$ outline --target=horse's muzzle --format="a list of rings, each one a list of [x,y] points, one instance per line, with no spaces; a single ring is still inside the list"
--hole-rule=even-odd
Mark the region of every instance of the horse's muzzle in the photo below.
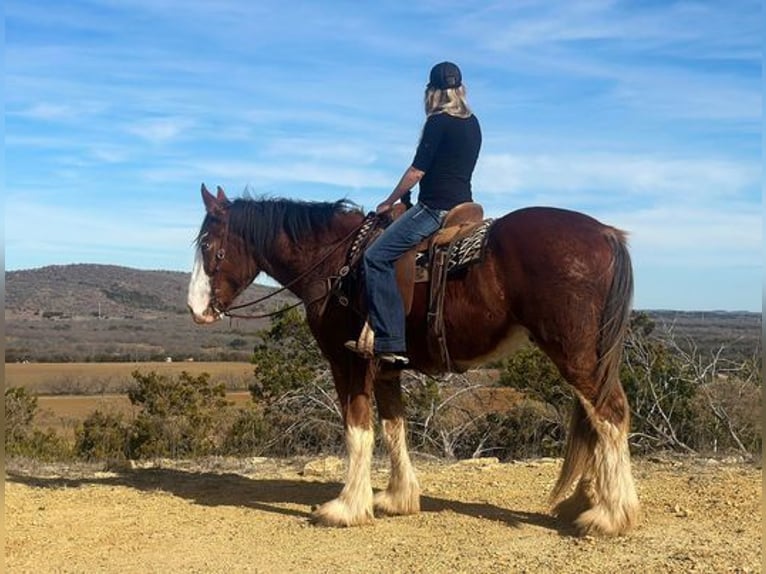
[[[215,322],[221,318],[221,314],[217,312],[210,308],[204,311],[202,315],[196,313],[189,307],[194,322],[198,324],[210,324]]]

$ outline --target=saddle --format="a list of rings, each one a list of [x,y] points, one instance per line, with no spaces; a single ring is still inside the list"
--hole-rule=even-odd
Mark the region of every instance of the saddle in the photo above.
[[[412,305],[415,283],[427,281],[431,278],[439,278],[446,269],[446,257],[440,256],[447,253],[445,248],[469,235],[483,223],[483,209],[479,203],[468,202],[457,205],[447,213],[439,230],[399,258],[395,266],[398,284],[404,305],[405,315],[409,315]],[[430,262],[430,270],[416,265],[418,258],[426,256]],[[432,281],[431,295],[434,293],[434,286]]]
[[[395,266],[397,282],[405,309],[405,315],[409,315],[413,301],[415,284],[429,281],[428,338],[429,352],[434,359],[439,358],[442,368],[447,371],[452,370],[446,343],[443,315],[444,295],[448,269],[455,263],[451,259],[453,247],[479,230],[482,226],[487,227],[490,222],[483,219],[483,208],[478,203],[468,202],[456,206],[447,213],[439,230],[406,253],[400,257]],[[371,357],[373,353],[374,336],[368,322],[365,323],[355,348],[364,355]],[[405,206],[397,204],[390,214],[393,221],[405,211]],[[470,263],[477,259],[472,251],[472,258],[466,259]]]

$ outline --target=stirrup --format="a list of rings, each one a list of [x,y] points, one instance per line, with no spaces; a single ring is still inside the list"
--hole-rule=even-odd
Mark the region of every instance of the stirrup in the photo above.
[[[385,362],[398,367],[403,367],[409,364],[409,360],[406,356],[396,353],[387,352],[383,352],[375,355],[378,360]]]

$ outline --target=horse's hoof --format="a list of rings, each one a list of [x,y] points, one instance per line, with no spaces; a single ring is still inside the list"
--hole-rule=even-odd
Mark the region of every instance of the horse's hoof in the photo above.
[[[373,514],[371,509],[368,510],[362,509],[355,511],[344,501],[340,498],[336,498],[318,507],[312,514],[311,522],[320,526],[336,527],[343,527],[356,526],[368,523],[374,520]]]
[[[572,525],[574,532],[577,536],[617,536],[625,534],[634,527],[638,520],[638,508],[624,508],[611,510],[599,505],[591,507],[584,502],[582,498],[574,496],[559,503],[554,510],[554,514],[562,520]]]
[[[417,514],[420,510],[420,495],[416,493],[405,496],[397,495],[391,493],[387,490],[376,493],[374,497],[374,507],[376,511],[382,514],[392,516]]]

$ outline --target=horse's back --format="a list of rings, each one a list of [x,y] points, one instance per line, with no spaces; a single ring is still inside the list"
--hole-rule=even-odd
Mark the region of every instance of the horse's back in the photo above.
[[[496,224],[501,228],[507,228],[516,229],[524,233],[528,233],[534,236],[551,236],[557,233],[580,234],[586,236],[592,234],[598,236],[616,232],[620,235],[625,235],[622,231],[602,223],[599,220],[580,212],[560,208],[537,206],[522,208],[511,212],[497,219]]]
[[[592,217],[575,211],[550,207],[528,207],[511,212],[496,220],[492,227],[488,243],[489,250],[511,267],[521,266],[528,271],[548,269],[548,273],[565,272],[569,275],[579,272],[584,273],[611,265],[615,245],[625,245],[627,235],[619,229],[604,224]]]

